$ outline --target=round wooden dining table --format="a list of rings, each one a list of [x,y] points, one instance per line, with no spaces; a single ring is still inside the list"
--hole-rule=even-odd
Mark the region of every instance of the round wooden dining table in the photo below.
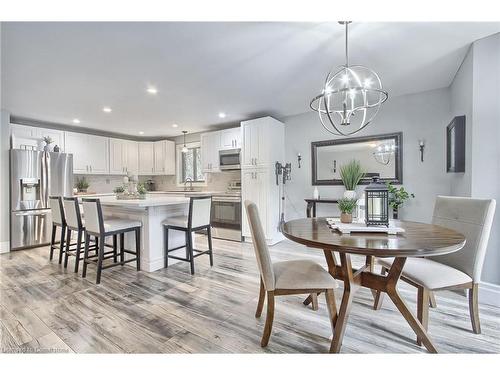
[[[360,287],[370,288],[374,295],[378,292],[387,294],[423,344],[429,352],[437,353],[436,348],[422,325],[410,311],[407,305],[397,290],[397,285],[408,257],[429,257],[451,253],[460,250],[465,244],[465,237],[456,231],[436,225],[406,221],[394,221],[394,226],[403,228],[404,232],[397,235],[391,235],[371,232],[344,234],[330,228],[325,218],[305,218],[290,221],[283,223],[281,229],[284,236],[292,241],[305,245],[310,248],[323,250],[330,274],[335,278],[343,281],[344,287],[341,304],[335,322],[330,352],[335,353],[340,352],[349,313],[356,290]],[[384,275],[374,273],[374,257],[394,257],[394,261],[388,273]],[[357,269],[352,267],[351,254],[366,256],[365,264]],[[337,261],[335,253],[339,253],[340,263]],[[313,297],[309,296],[305,303],[311,302]]]

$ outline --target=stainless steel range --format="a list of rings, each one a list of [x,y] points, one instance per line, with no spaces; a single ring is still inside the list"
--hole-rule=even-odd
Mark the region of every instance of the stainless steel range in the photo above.
[[[241,242],[241,214],[242,210],[241,197],[241,181],[237,180],[230,182],[225,193],[214,194],[212,198],[212,206],[213,204],[211,223],[212,221],[212,233],[213,237]]]

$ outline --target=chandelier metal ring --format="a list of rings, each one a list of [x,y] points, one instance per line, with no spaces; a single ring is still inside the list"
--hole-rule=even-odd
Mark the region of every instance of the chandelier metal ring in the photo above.
[[[349,65],[348,54],[348,26],[349,22],[341,22],[345,27],[345,43],[346,63],[330,71],[326,78],[322,92],[311,100],[309,105],[311,109],[317,112],[321,123],[326,130],[334,135],[347,136],[354,134],[360,131],[373,121],[381,106],[388,98],[388,92],[383,90],[381,81],[377,73],[363,65]]]

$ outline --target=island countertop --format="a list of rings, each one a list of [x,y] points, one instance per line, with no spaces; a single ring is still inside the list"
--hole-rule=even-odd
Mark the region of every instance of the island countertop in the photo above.
[[[189,198],[181,196],[157,196],[147,195],[145,199],[141,199],[119,200],[113,196],[107,196],[99,197],[102,206],[111,206],[127,208],[143,208],[163,206],[168,206],[184,204],[189,204]]]

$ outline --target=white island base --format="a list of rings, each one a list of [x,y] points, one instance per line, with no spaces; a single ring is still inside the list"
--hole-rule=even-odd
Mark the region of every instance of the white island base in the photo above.
[[[183,215],[187,216],[189,205],[189,198],[172,196],[170,197],[157,197],[149,196],[143,200],[118,200],[114,197],[104,197],[100,199],[105,219],[111,216],[118,218],[142,221],[141,238],[141,246],[140,261],[141,271],[152,272],[164,268],[165,262],[164,234],[162,222],[170,217]],[[184,232],[169,230],[169,248],[177,247],[185,244],[185,236]],[[135,236],[133,232],[125,233],[125,248],[135,250]],[[169,265],[178,262],[178,260],[173,259],[169,259]],[[185,250],[180,249],[181,255]]]

